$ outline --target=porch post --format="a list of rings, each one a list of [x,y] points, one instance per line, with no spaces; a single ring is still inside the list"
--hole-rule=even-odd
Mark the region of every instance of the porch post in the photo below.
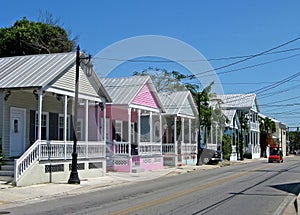
[[[162,123],[162,116],[160,112],[159,115],[159,140],[161,151],[161,155],[163,151],[162,150],[162,128],[163,130]]]
[[[43,99],[42,90],[39,90],[38,95],[38,140],[41,140],[41,131],[42,115],[42,105]]]
[[[181,137],[182,141],[181,144],[185,143],[184,142],[184,119],[185,118],[181,117]]]
[[[64,136],[63,134],[64,142],[68,141],[67,140],[67,110],[68,96],[65,95],[64,98]]]
[[[174,157],[175,161],[175,166],[179,165],[178,164],[178,149],[177,134],[177,116],[174,116],[174,132],[173,130],[174,134],[174,149],[175,159]]]
[[[150,110],[149,120],[150,130],[150,143],[154,142],[153,141],[153,114]]]
[[[106,128],[107,130],[106,125],[106,102],[103,102],[103,130],[100,132],[103,132],[102,136],[103,134],[103,139],[106,144],[106,132],[107,132]]]
[[[138,109],[138,124],[137,122],[138,129],[137,140],[138,146],[140,144],[141,132],[141,111],[142,110]],[[139,150],[139,147],[138,148]]]
[[[191,118],[189,118],[189,143],[190,145],[192,141],[191,138],[192,140],[191,135]]]
[[[131,110],[133,109],[129,108],[128,109],[128,153],[130,157],[131,155]]]
[[[66,145],[67,137],[67,108],[68,96],[65,95],[64,98],[64,132],[63,137],[65,145],[64,146],[64,151],[65,151],[64,155],[64,159],[66,160],[67,154],[67,143]]]
[[[85,100],[85,142],[88,142],[88,133],[89,117],[89,101],[87,100]]]

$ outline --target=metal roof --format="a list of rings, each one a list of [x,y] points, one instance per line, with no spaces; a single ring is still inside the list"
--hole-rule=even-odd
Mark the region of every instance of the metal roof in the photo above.
[[[36,55],[16,56],[12,57],[0,58],[0,89],[13,89],[36,88],[40,88],[49,87],[57,81],[64,75],[73,67],[75,67],[76,61],[76,52],[71,52],[67,53],[63,53],[47,54]],[[96,71],[92,71],[92,75],[89,77],[87,77],[92,85],[97,87],[96,88],[98,96],[105,97],[109,103],[111,99],[105,90],[95,72]],[[73,88],[69,90],[74,90],[72,85]],[[75,81],[75,77],[73,77]]]
[[[195,104],[192,96],[190,92],[188,91],[178,91],[176,92],[165,92],[159,93],[159,95],[164,106],[167,114],[175,115],[179,114],[191,116],[195,116],[196,113],[197,115],[197,108]]]
[[[13,88],[19,88],[40,87],[44,87],[56,78],[65,70],[69,67],[75,64],[76,52],[71,52],[69,53],[48,54],[38,55],[32,55],[12,57],[0,58],[0,88],[4,89]]]
[[[159,107],[164,111],[164,108],[155,88],[151,79],[149,76],[131,76],[131,77],[109,78],[101,78],[101,82],[111,98],[114,104],[126,105],[130,105],[134,99],[146,83],[148,83],[151,91],[153,92],[153,95],[158,103]]]
[[[254,107],[258,109],[257,110],[259,113],[259,109],[257,101],[256,94],[225,94],[221,95],[217,95],[217,99],[221,99],[223,103],[222,104],[222,108],[227,109],[253,109]]]

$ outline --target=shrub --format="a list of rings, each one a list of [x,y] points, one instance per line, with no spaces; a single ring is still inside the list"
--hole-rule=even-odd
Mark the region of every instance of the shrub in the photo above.
[[[223,159],[226,160],[230,160],[230,157],[232,152],[231,137],[228,135],[223,135],[222,140],[222,145]]]

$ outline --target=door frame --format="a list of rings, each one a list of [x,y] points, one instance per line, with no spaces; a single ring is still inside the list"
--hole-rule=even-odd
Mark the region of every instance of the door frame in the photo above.
[[[23,127],[23,144],[22,146],[23,150],[22,154],[23,153],[25,152],[26,140],[26,110],[25,108],[11,107],[10,107],[9,124],[10,125],[9,128],[9,145],[10,143],[9,148],[10,148],[9,152],[9,155],[12,156],[11,134],[12,130],[11,131],[12,127],[11,128],[12,124],[11,125],[12,121],[11,121],[12,119],[12,112],[13,110],[18,111],[22,111],[23,113],[24,118]]]

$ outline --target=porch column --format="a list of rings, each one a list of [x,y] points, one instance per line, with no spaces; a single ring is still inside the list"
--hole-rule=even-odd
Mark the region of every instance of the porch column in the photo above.
[[[184,142],[184,119],[185,118],[181,117],[181,131],[182,145]]]
[[[150,143],[154,142],[153,141],[153,114],[150,110],[149,120],[150,128]]]
[[[103,102],[103,130],[100,131],[103,132],[102,136],[103,134],[103,139],[106,144],[106,140],[107,134],[106,136],[107,131],[106,122],[106,102]],[[101,123],[101,118],[100,121]]]
[[[162,144],[162,137],[163,139],[162,134],[162,128],[163,130],[162,123],[162,116],[160,112],[159,114],[159,137],[160,149],[161,155],[163,153]]]
[[[179,165],[178,164],[178,154],[179,150],[178,149],[177,134],[177,116],[174,116],[174,132],[173,130],[174,134],[174,151],[175,157],[174,155],[175,159],[174,157],[175,161],[175,166]]]
[[[89,101],[87,100],[85,100],[85,141],[88,142],[88,133],[89,117]]]
[[[190,145],[192,141],[191,134],[191,120],[189,117],[189,143]]]
[[[41,89],[38,93],[38,136],[37,134],[38,140],[41,140],[41,131],[42,115],[42,109],[43,95],[42,95],[43,93]]]
[[[64,136],[63,134],[64,142],[68,141],[67,140],[67,110],[68,96],[65,95],[64,98]]]
[[[141,132],[141,111],[142,110],[138,109],[138,118],[137,122],[138,120],[137,124],[138,128],[137,140],[138,146],[140,144]]]
[[[130,157],[131,155],[131,110],[133,109],[129,108],[128,109],[128,153]]]
[[[174,152],[176,156],[178,154],[178,150],[177,135],[177,116],[175,116],[174,119],[174,132],[173,130],[174,134]]]

